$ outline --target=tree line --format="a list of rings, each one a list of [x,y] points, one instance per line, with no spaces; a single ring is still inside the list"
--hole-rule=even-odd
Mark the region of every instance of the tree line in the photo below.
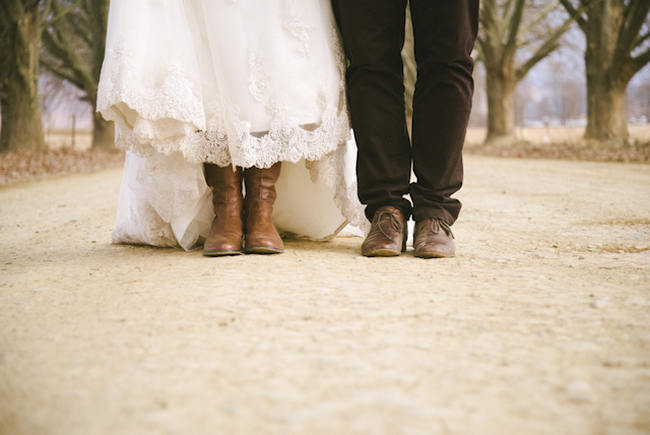
[[[46,149],[42,125],[39,94],[39,79],[44,71],[73,85],[80,90],[82,100],[89,103],[93,109],[93,148],[109,148],[113,142],[113,127],[94,112],[100,71],[104,55],[106,36],[109,0],[1,0],[0,5],[0,102],[2,117],[0,136],[0,151],[9,151],[19,149]]]
[[[586,45],[584,53],[587,105],[587,123],[585,139],[627,141],[628,135],[625,107],[626,89],[632,77],[650,61],[650,24],[648,20],[649,0],[482,0],[475,58],[485,66],[488,114],[486,141],[514,140],[516,86],[538,64],[560,46],[566,33],[572,28],[577,28],[585,35]],[[110,147],[113,141],[112,127],[95,112],[98,81],[105,47],[109,0],[1,0],[0,6],[0,108],[2,115],[0,138],[0,151],[20,149],[45,149],[39,98],[39,76],[43,71],[78,88],[84,101],[90,104],[93,110],[93,148]],[[406,99],[410,101],[416,76],[412,35],[408,23],[404,52]]]
[[[587,44],[584,53],[587,105],[587,124],[584,138],[602,141],[614,140],[623,142],[629,139],[625,103],[626,90],[632,77],[650,62],[650,24],[649,20],[650,0],[481,0],[476,60],[484,65],[486,74],[485,90],[487,95],[487,141],[515,141],[515,91],[517,86],[537,64],[559,48],[569,29],[577,27],[584,35]],[[407,38],[403,55],[407,85],[407,101],[411,96],[417,68],[411,54],[413,42],[407,26]]]

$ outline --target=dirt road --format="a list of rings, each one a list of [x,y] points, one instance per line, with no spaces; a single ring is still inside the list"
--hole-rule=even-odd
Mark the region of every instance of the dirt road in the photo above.
[[[460,254],[455,259],[419,260],[408,254],[394,259],[369,259],[358,256],[358,238],[339,238],[327,244],[288,240],[285,255],[206,259],[199,252],[109,245],[121,171],[117,170],[58,178],[0,188],[0,434],[372,433],[591,434],[650,433],[650,166],[468,157],[466,163],[466,185],[459,196],[466,205],[455,228]]]

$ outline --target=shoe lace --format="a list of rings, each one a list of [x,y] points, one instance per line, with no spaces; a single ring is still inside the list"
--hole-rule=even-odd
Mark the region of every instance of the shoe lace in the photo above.
[[[384,229],[381,223],[387,219],[384,218],[388,217],[388,221],[391,227],[396,231],[400,231],[402,228],[401,222],[399,220],[394,214],[389,211],[380,211],[377,216],[377,221],[378,225],[377,226],[380,231],[386,238],[390,239],[391,237]]]
[[[438,234],[442,229],[444,231],[446,235],[453,239],[455,238],[449,225],[445,222],[440,219],[434,219],[431,219],[431,229],[434,234]]]

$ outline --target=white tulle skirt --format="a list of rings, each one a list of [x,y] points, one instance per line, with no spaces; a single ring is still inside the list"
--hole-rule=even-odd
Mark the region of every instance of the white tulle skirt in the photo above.
[[[349,125],[345,100],[343,59],[329,0],[111,0],[106,52],[99,85],[97,107],[104,117],[116,123],[116,145],[127,149],[116,224],[113,234],[113,241],[190,248],[207,235],[213,215],[210,190],[203,177],[203,161],[223,166],[268,167],[277,162],[283,162],[274,216],[277,227],[282,231],[318,239],[330,238],[349,223],[359,228],[367,226],[362,207],[357,198],[354,179],[355,145],[348,143]]]

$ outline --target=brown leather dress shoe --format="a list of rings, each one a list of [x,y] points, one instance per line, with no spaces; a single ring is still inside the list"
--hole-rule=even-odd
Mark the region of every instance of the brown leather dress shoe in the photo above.
[[[397,256],[406,250],[406,234],[407,228],[404,216],[402,212],[399,208],[391,206],[383,206],[376,210],[372,221],[370,230],[361,247],[361,252],[363,256],[372,257],[382,257]]]
[[[242,186],[242,168],[222,167],[206,163],[204,166],[206,182],[212,188],[215,216],[209,233],[204,243],[203,256],[220,256],[241,254],[243,233],[242,211],[243,207]]]
[[[436,258],[451,257],[455,256],[455,246],[454,237],[450,227],[442,220],[435,218],[430,218],[416,222],[414,233],[414,256],[422,258]]]
[[[284,246],[281,238],[272,220],[273,205],[276,198],[275,184],[281,172],[281,163],[279,162],[267,169],[251,168],[244,169],[244,177],[246,192],[244,203],[245,209],[245,252],[255,254],[276,254],[284,251]]]

